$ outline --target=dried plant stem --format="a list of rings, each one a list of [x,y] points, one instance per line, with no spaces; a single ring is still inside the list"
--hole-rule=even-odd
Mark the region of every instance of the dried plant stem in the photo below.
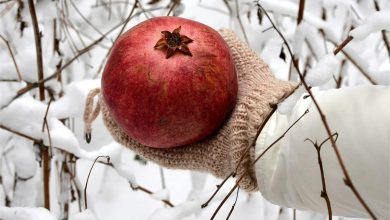
[[[327,207],[328,214],[329,220],[332,220],[332,210],[330,200],[328,195],[327,192],[325,177],[325,172],[324,172],[322,160],[321,155],[321,148],[323,145],[325,143],[330,139],[328,138],[325,140],[319,145],[315,142],[308,138],[304,141],[310,141],[313,145],[316,150],[317,154],[317,157],[321,175],[322,189],[320,196],[325,200]],[[335,141],[337,141],[338,136],[338,132],[331,136],[336,136]]]
[[[84,201],[85,209],[88,209],[87,204],[87,189],[90,176],[90,175],[95,164],[98,160],[98,159],[102,158],[106,158],[107,159],[107,163],[109,163],[109,161],[110,157],[108,156],[100,156],[96,157],[90,169],[87,177],[86,182],[84,189]]]
[[[387,49],[387,51],[390,59],[390,43],[387,37],[386,32],[387,31],[383,30],[381,31],[383,40],[385,44],[385,46]]]
[[[384,41],[385,46],[387,50],[389,57],[390,59],[390,44],[388,39],[386,35],[386,31],[384,30],[381,31],[383,41]],[[375,11],[380,11],[380,8],[378,3],[377,0],[373,0],[375,9],[377,10]]]
[[[28,0],[29,9],[31,16],[34,33],[36,51],[37,67],[38,80],[40,81],[44,78],[43,59],[42,51],[41,38],[41,33],[38,26],[38,22],[36,14],[35,7],[33,0]],[[39,96],[41,101],[45,101],[45,95],[44,82],[40,82],[38,86],[39,88]]]
[[[216,195],[228,179],[233,176],[233,173],[232,173],[226,177],[222,182],[221,184],[217,185],[217,188],[212,195],[206,202],[201,205],[201,208],[204,208],[208,206],[208,205],[211,201]]]
[[[38,83],[39,91],[39,97],[40,101],[45,101],[45,93],[44,82],[42,81],[44,77],[43,60],[41,40],[41,33],[38,26],[38,20],[36,15],[35,6],[33,0],[28,0],[29,9],[32,21],[32,24],[34,32],[35,44],[36,50],[37,68],[38,80],[43,82]],[[50,192],[49,185],[50,171],[49,166],[50,160],[48,150],[48,148],[43,145],[41,141],[40,143],[42,162],[43,160],[43,174],[44,196],[44,207],[50,211]]]
[[[353,40],[353,37],[352,36],[348,36],[340,45],[336,46],[336,47],[333,52],[335,56],[336,55],[349,43],[349,42]]]
[[[370,77],[370,76],[362,66],[350,56],[347,52],[343,50],[342,52],[345,57],[356,67],[369,82],[374,85],[378,85],[378,83]]]
[[[320,116],[326,131],[330,139],[332,147],[333,148],[340,166],[344,175],[344,181],[346,185],[350,188],[358,200],[367,212],[373,219],[378,219],[368,206],[360,194],[355,187],[350,177],[343,160],[336,144],[335,139],[334,139],[325,115],[322,111],[318,103],[305,80],[299,68],[298,63],[293,62],[294,66],[296,69],[300,79],[302,83],[312,100]],[[257,4],[262,10],[265,14],[274,28],[275,30],[282,39],[287,48],[289,53],[291,57],[294,57],[293,53],[287,41],[284,36],[275,25],[264,8],[263,8],[259,2]]]
[[[238,199],[239,191],[240,188],[237,188],[236,198],[229,212],[227,218],[226,216],[226,220],[228,220],[233,212],[234,209]]]
[[[139,0],[135,0],[135,1],[131,10],[128,16],[123,23],[121,30],[120,30],[115,39],[113,43],[107,52],[105,56],[104,60],[102,60],[101,64],[98,69],[97,73],[94,78],[99,74],[100,74],[101,70],[102,70],[107,58],[111,51],[113,47],[113,46],[123,32],[128,23],[131,19],[133,14],[134,14],[135,10],[138,6]]]
[[[282,139],[283,139],[285,135],[289,132],[291,128],[295,126],[309,111],[310,110],[306,110],[296,121],[287,128],[285,132],[265,149],[250,165],[249,167],[253,166],[261,157],[277,143]],[[235,185],[229,192],[221,202],[215,211],[210,219],[211,220],[213,220],[214,219],[216,215],[230,196],[238,186],[239,183],[241,182],[245,175],[241,175],[239,179],[237,180]],[[250,170],[248,169],[245,171],[247,172]]]
[[[297,19],[297,25],[299,25],[303,19],[304,13],[305,4],[305,0],[300,0],[299,3],[299,7]]]
[[[5,43],[7,47],[14,64],[16,71],[19,81],[23,81],[21,73],[18,66],[13,52],[8,41],[9,40],[6,40],[1,34],[0,37]]]
[[[0,109],[2,109],[6,107],[13,101],[19,97],[35,88],[37,88],[40,84],[56,78],[61,74],[61,72],[69,66],[76,60],[85,53],[92,49],[93,47],[105,38],[105,36],[106,36],[119,27],[122,26],[122,22],[112,28],[108,31],[102,36],[78,52],[74,57],[69,60],[63,65],[58,68],[53,74],[43,79],[36,82],[32,83],[21,89],[17,92],[17,96],[16,94],[9,103],[5,105],[0,107]]]
[[[257,139],[264,127],[271,117],[276,110],[277,109],[277,105],[273,106],[272,105],[272,110],[267,116],[262,123],[257,131],[257,132],[254,139],[250,145],[246,148],[244,154],[242,154],[236,167],[235,171],[228,175],[217,187],[217,188],[212,195],[201,207],[204,208],[208,206],[208,205],[222,187],[230,177],[235,177],[237,173],[238,168],[242,162],[245,157],[248,153],[251,148],[255,146],[256,142]]]
[[[170,16],[171,13],[175,8],[180,1],[178,0],[174,0],[170,7],[169,8],[169,9],[166,16]]]
[[[237,19],[243,34],[245,40],[248,45],[249,43],[249,41],[244,27],[242,23],[240,15],[239,6],[238,0],[235,0],[236,17]]]
[[[138,190],[141,191],[150,195],[153,195],[153,192],[149,190],[144,187],[138,185],[137,187],[130,187],[134,190]],[[164,203],[170,207],[174,207],[174,205],[168,200],[160,200]]]
[[[254,147],[255,147],[257,139],[267,123],[277,109],[277,105],[273,105],[271,106],[272,110],[270,112],[263,121],[261,125],[259,127],[255,136],[255,137],[250,145],[248,145],[244,152],[241,156],[237,164],[235,171],[231,173],[218,185],[216,190],[212,195],[201,207],[204,208],[208,206],[208,205],[222,187],[230,177],[234,177],[237,175],[237,171],[246,155],[248,154],[250,149]],[[289,94],[285,96],[282,100],[282,101],[289,96],[295,92],[299,87],[299,85],[297,85],[295,89]]]

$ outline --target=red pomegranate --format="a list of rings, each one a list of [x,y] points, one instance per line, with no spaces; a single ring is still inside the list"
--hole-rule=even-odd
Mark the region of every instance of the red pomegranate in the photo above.
[[[167,148],[180,146],[193,143],[205,138],[210,135],[220,127],[233,109],[235,105],[237,93],[237,78],[232,58],[228,46],[221,36],[213,29],[196,21],[175,17],[157,17],[145,21],[135,26],[121,36],[114,45],[105,67],[102,79],[102,88],[103,98],[110,114],[114,120],[130,137],[147,146],[157,148]]]

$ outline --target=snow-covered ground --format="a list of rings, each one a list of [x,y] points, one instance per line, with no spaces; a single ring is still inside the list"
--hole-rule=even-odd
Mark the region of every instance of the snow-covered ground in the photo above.
[[[93,125],[92,141],[88,145],[84,139],[83,109],[89,90],[100,86],[101,66],[121,26],[109,34],[91,50],[78,58],[62,71],[62,82],[51,80],[45,84],[55,96],[48,109],[49,94],[44,102],[38,101],[38,88],[12,100],[20,89],[38,80],[33,27],[31,20],[28,1],[0,1],[0,102],[0,219],[42,219],[102,220],[185,219],[209,219],[219,204],[234,184],[234,179],[229,181],[206,208],[200,207],[212,194],[221,180],[204,173],[166,169],[149,162],[135,159],[134,153],[114,142],[99,116]],[[342,1],[328,0],[306,1],[304,20],[297,26],[298,0],[260,0],[261,5],[269,11],[272,18],[288,40],[306,72],[308,84],[323,89],[370,84],[365,74],[378,84],[390,85],[390,53],[384,42],[381,30],[390,30],[390,1],[378,0],[381,11],[377,13],[372,0],[346,0]],[[134,1],[104,0],[89,1],[83,0],[68,0],[46,1],[35,1],[42,38],[44,77],[48,77],[55,72],[58,64],[66,64],[81,50],[115,26],[125,20],[133,6]],[[243,40],[248,39],[248,43],[269,65],[276,77],[288,80],[291,59],[285,47],[286,60],[279,58],[283,47],[282,39],[278,36],[265,16],[259,16],[256,3],[251,0],[228,0],[226,5],[223,0],[182,0],[172,13],[179,16],[196,20],[217,29],[222,28],[232,28]],[[259,192],[249,194],[240,190],[234,212],[229,219],[293,219],[293,209],[276,206],[264,200]],[[30,139],[43,140],[44,145],[51,146],[50,197],[50,211],[43,208],[43,185],[41,163],[38,145],[25,137],[6,131],[3,127],[27,135]],[[142,7],[137,8],[126,29],[150,17],[164,15],[168,12],[167,4],[171,1],[163,0],[148,5],[149,0],[140,0]],[[91,172],[87,192],[88,210],[84,206],[83,190],[92,164],[97,156],[109,156],[112,167],[98,162]],[[299,88],[286,102],[280,105],[280,111],[287,114],[304,90]],[[326,219],[328,215],[296,210],[296,219]],[[333,55],[334,45],[343,41],[349,34],[354,38],[337,57]],[[235,193],[222,208],[215,219],[225,219],[236,197]],[[141,186],[155,193],[150,195],[140,190],[133,191],[131,187]],[[10,54],[5,40],[7,40],[16,62],[18,71]],[[169,207],[160,200],[169,200],[175,207]],[[292,68],[291,79],[297,81],[298,77]],[[54,47],[54,38],[59,40],[59,50]],[[46,113],[47,128],[42,129]],[[106,158],[100,158],[100,162],[106,162]],[[262,17],[261,25],[258,17]],[[242,28],[238,19],[242,20]]]

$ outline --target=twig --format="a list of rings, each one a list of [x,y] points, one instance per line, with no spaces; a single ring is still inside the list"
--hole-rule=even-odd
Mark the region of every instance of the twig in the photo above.
[[[6,107],[16,99],[19,97],[35,88],[37,88],[39,84],[43,82],[43,83],[55,78],[66,68],[72,64],[79,57],[90,50],[91,49],[97,44],[104,39],[104,37],[122,25],[122,23],[120,23],[108,31],[102,36],[98,39],[96,40],[86,47],[79,51],[79,53],[69,60],[63,65],[59,68],[51,75],[46,78],[43,79],[36,82],[32,83],[21,89],[16,93],[18,94],[14,96],[9,103],[5,105],[0,107],[0,110]]]
[[[390,44],[388,39],[386,35],[386,31],[384,30],[381,31],[383,42],[384,40],[385,46],[386,48],[390,59]],[[377,0],[373,0],[376,11],[380,11],[380,8],[378,3]]]
[[[19,81],[22,81],[23,80],[18,66],[13,52],[8,41],[9,40],[6,40],[0,33],[0,38],[4,41],[7,47],[14,64],[16,71]]]
[[[37,69],[39,84],[39,96],[41,101],[45,100],[45,95],[44,82],[41,80],[44,78],[43,61],[42,51],[41,38],[41,33],[38,26],[38,22],[36,14],[35,7],[33,0],[28,0],[30,15],[31,13],[32,24],[34,32],[35,44],[36,49]]]
[[[347,52],[343,50],[342,52],[345,57],[356,67],[369,82],[374,85],[378,85],[378,83],[370,77],[370,76],[359,63],[354,60]]]
[[[170,8],[169,9],[169,10],[166,16],[170,16],[170,14],[175,8],[179,2],[178,0],[174,0]]]
[[[0,128],[4,130],[8,131],[12,133],[25,138],[34,142],[40,142],[41,140],[36,139],[28,135],[22,133],[18,131],[16,131],[12,129],[0,124]]]
[[[237,188],[236,198],[230,210],[226,219],[227,220],[229,219],[234,209],[238,199],[239,191],[240,188]]]
[[[87,189],[90,176],[91,173],[94,166],[98,159],[103,157],[107,159],[107,163],[109,163],[110,157],[108,156],[97,156],[92,165],[89,171],[86,182],[84,189],[84,201],[85,209],[89,208],[87,206]]]
[[[253,166],[262,156],[285,136],[291,128],[301,120],[309,111],[310,110],[306,110],[293,124],[289,126],[287,130],[277,139],[266,148],[250,165],[249,167]],[[241,181],[243,179],[244,175],[241,175],[239,179],[237,180],[235,185],[229,192],[221,202],[215,211],[210,219],[211,220],[213,220],[214,219],[216,215],[230,196],[238,186],[238,185]],[[247,172],[250,170],[248,169],[245,171]]]
[[[299,7],[297,19],[297,25],[299,25],[303,19],[305,4],[305,0],[300,0],[299,3]]]
[[[244,37],[247,44],[249,44],[248,38],[247,37],[246,32],[242,23],[239,10],[239,5],[238,0],[235,0],[236,16],[236,17],[238,21]]]
[[[45,91],[44,82],[42,81],[44,77],[43,60],[41,40],[41,33],[38,26],[38,20],[36,15],[35,6],[33,0],[28,0],[29,9],[31,17],[34,34],[35,44],[36,50],[37,68],[38,80],[43,82],[38,83],[39,91],[39,97],[40,101],[45,101]],[[38,142],[41,150],[41,155],[43,162],[43,174],[44,196],[44,207],[50,211],[50,199],[49,178],[50,172],[49,167],[50,159],[48,153],[48,148],[44,146],[42,142]]]
[[[229,178],[233,176],[233,173],[232,173],[226,177],[222,182],[221,184],[217,185],[217,190],[215,190],[211,197],[204,203],[201,206],[201,208],[204,208],[208,206],[208,205],[211,201],[216,195],[218,192]]]
[[[216,190],[212,195],[201,207],[204,208],[208,206],[208,205],[222,187],[230,177],[234,177],[237,175],[238,169],[243,160],[248,153],[251,148],[255,147],[256,143],[256,141],[261,132],[269,120],[277,109],[277,105],[272,105],[271,107],[272,109],[268,115],[266,117],[258,129],[256,134],[255,137],[250,145],[248,145],[244,152],[244,154],[242,154],[238,162],[235,170],[226,177],[225,178],[222,182],[222,183],[218,185]],[[299,84],[293,91],[281,100],[282,101],[287,97],[294,93],[299,87]]]
[[[139,186],[133,187],[130,185],[131,188],[136,191],[137,190],[139,190],[150,195],[153,195],[153,192],[149,190],[144,187],[137,185]],[[174,205],[168,200],[160,200],[164,203],[170,207],[174,207]]]
[[[349,42],[353,40],[353,37],[352,36],[348,36],[340,45],[336,46],[336,47],[333,52],[334,55],[337,55]]]
[[[244,154],[242,154],[236,167],[235,171],[229,174],[217,187],[217,188],[212,195],[205,203],[201,205],[201,208],[204,208],[208,206],[208,205],[222,187],[230,177],[235,177],[237,173],[237,171],[244,158],[248,153],[251,148],[255,146],[256,142],[257,139],[264,127],[267,123],[277,108],[276,104],[275,106],[272,106],[272,110],[269,114],[264,120],[257,131],[257,132],[254,139],[250,145],[249,144],[245,150]]]
[[[123,32],[129,21],[130,21],[135,10],[138,6],[139,0],[135,0],[134,4],[128,16],[123,23],[123,25],[121,29],[117,35],[113,43],[107,52],[104,59],[102,61],[100,67],[99,67],[96,75],[100,74],[101,71],[113,47],[113,46]]]
[[[318,103],[310,89],[303,76],[299,68],[298,63],[294,62],[294,66],[296,69],[300,79],[302,83],[312,100],[320,116],[326,131],[330,139],[333,148],[340,166],[341,167],[345,178],[344,181],[346,185],[350,188],[358,200],[367,212],[372,218],[376,220],[377,218],[370,208],[368,206],[353,184],[340,153],[336,144],[335,139],[334,139],[325,115],[322,111]],[[282,39],[288,50],[291,57],[294,57],[293,53],[287,41],[284,36],[275,25],[264,8],[263,8],[259,2],[257,4],[263,11],[278,34]]]
[[[346,61],[344,58],[341,62],[339,73],[338,79],[334,81],[336,82],[336,88],[340,88],[342,84],[343,79],[343,75],[342,77],[343,73],[344,67],[346,63]]]
[[[70,2],[73,7],[83,20],[94,30],[101,35],[104,35],[101,31],[86,18],[81,12],[75,4],[73,0],[70,0]]]
[[[308,138],[304,141],[310,141],[316,149],[318,161],[320,169],[322,186],[322,190],[320,196],[325,200],[327,207],[329,220],[332,220],[332,210],[330,200],[327,191],[325,177],[321,155],[321,148],[323,145],[325,143],[330,139],[328,138],[325,140],[319,145],[315,142]],[[338,135],[338,133],[334,133],[333,136],[336,136],[335,141],[337,141]]]

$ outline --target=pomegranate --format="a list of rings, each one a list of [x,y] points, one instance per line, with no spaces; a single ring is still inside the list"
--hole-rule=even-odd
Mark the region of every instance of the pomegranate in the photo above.
[[[190,144],[205,138],[210,135],[220,127],[233,109],[235,105],[237,93],[237,78],[232,58],[228,46],[221,36],[213,29],[196,21],[175,17],[156,17],[140,23],[123,34],[116,42],[109,56],[102,78],[102,89],[103,99],[112,118],[129,136],[144,145],[155,148],[169,148]]]

